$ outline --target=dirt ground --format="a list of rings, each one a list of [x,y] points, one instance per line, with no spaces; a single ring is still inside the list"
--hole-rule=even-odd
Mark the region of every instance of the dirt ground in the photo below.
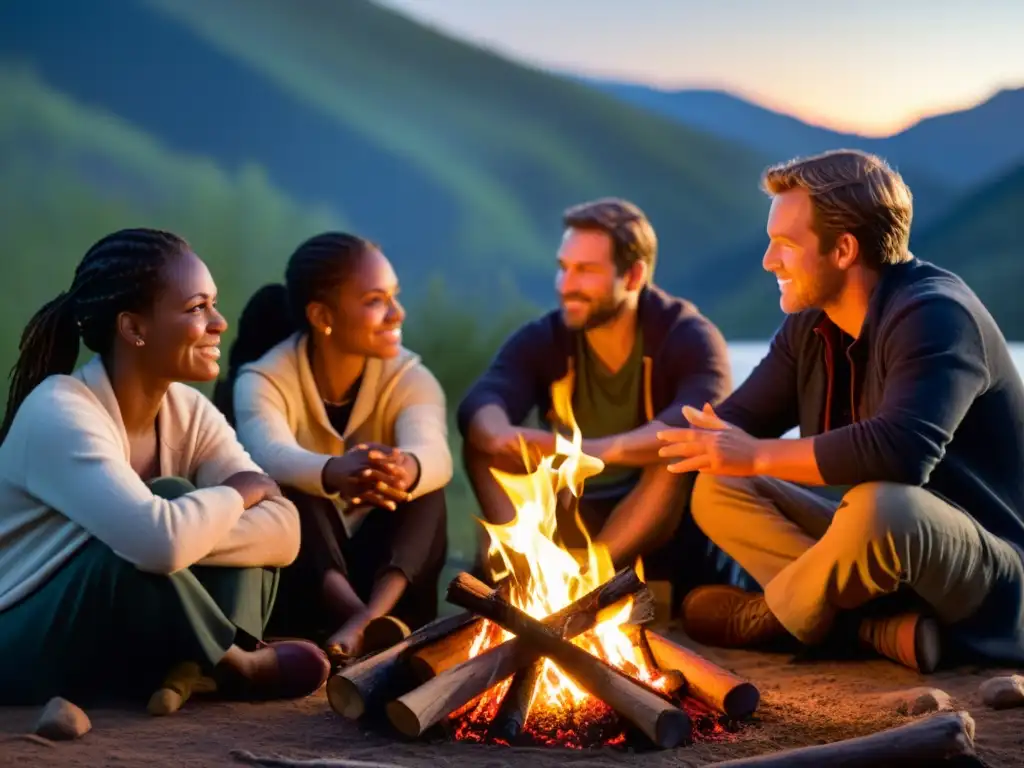
[[[977,687],[988,677],[1022,670],[961,669],[922,676],[883,660],[801,662],[788,655],[703,649],[675,636],[760,687],[762,703],[753,721],[725,742],[703,743],[669,751],[632,753],[618,750],[525,749],[457,743],[408,743],[380,732],[370,732],[332,713],[323,693],[295,702],[252,704],[193,700],[172,717],[154,718],[141,711],[91,710],[92,730],[79,741],[51,744],[36,737],[26,738],[41,709],[0,708],[0,766],[145,766],[149,768],[243,765],[231,753],[242,749],[257,756],[300,760],[337,758],[411,768],[465,766],[549,768],[565,763],[598,766],[700,766],[718,761],[869,734],[913,719],[879,703],[881,694],[924,685],[939,688],[953,697],[955,708],[968,710],[976,721],[976,745],[979,756],[993,768],[1024,765],[1024,708],[995,711],[982,704]]]

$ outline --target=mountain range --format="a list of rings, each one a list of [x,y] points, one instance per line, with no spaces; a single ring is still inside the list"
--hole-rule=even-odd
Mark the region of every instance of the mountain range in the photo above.
[[[424,26],[366,0],[304,0],[300,7],[285,0],[36,0],[0,5],[0,207],[12,214],[0,233],[0,250],[20,257],[2,261],[0,278],[18,297],[0,310],[0,363],[9,364],[18,333],[31,312],[70,280],[70,270],[93,239],[121,225],[164,225],[188,236],[222,285],[222,304],[230,317],[258,284],[281,277],[288,253],[300,240],[320,229],[344,226],[379,241],[422,311],[456,313],[459,322],[434,323],[446,336],[422,344],[466,360],[489,357],[496,337],[486,329],[505,316],[551,305],[554,258],[562,208],[588,198],[615,194],[635,200],[653,220],[661,242],[657,282],[692,299],[731,336],[765,338],[780,319],[774,282],[759,269],[768,201],[757,187],[762,168],[785,157],[840,146],[882,147],[808,125],[722,93],[661,94],[648,88],[580,80],[517,63]],[[917,254],[962,271],[990,305],[1009,335],[1024,339],[1024,322],[1010,286],[1023,270],[1020,204],[1024,181],[1024,141],[1011,136],[1024,91],[1011,91],[965,112],[932,118],[891,139],[885,151],[912,183],[918,213],[912,244]],[[456,375],[455,393],[478,360]],[[32,265],[32,256],[47,260],[45,270]]]

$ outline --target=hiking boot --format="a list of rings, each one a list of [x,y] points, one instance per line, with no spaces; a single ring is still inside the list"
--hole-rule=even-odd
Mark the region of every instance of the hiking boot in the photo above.
[[[883,618],[864,619],[859,623],[858,636],[861,642],[886,657],[911,669],[926,674],[933,672],[938,665],[941,655],[940,629],[937,622],[933,619],[914,613],[907,613],[896,616]]]
[[[771,612],[762,594],[747,592],[736,587],[727,585],[709,585],[693,589],[684,600],[681,608],[683,629],[690,638],[705,645],[729,648],[739,648],[763,645],[789,637],[787,630]]]

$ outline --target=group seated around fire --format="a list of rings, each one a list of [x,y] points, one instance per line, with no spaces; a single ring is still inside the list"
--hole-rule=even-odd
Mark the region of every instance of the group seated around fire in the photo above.
[[[209,382],[219,375],[218,344],[227,324],[216,308],[217,287],[205,265],[184,240],[168,232],[134,229],[116,232],[98,241],[78,264],[71,286],[41,308],[26,326],[11,383],[0,441],[0,704],[37,704],[59,695],[81,703],[151,696],[176,664],[194,661],[216,677],[221,695],[260,698],[305,696],[321,687],[329,673],[328,658],[315,644],[302,641],[262,642],[282,567],[295,560],[301,535],[296,508],[244,450],[226,420],[199,391],[181,382]],[[76,370],[80,341],[96,356]]]
[[[855,151],[837,151],[772,167],[763,177],[763,188],[772,197],[763,267],[777,278],[785,317],[766,355],[746,381],[718,407],[687,409],[688,427],[665,430],[661,455],[671,459],[673,472],[697,474],[691,510],[699,527],[757,581],[761,591],[712,584],[690,592],[682,608],[683,627],[693,640],[717,646],[824,645],[824,650],[863,645],[921,672],[963,659],[1024,663],[1024,387],[1001,330],[980,300],[957,275],[914,257],[908,248],[912,211],[911,190],[881,158]],[[800,439],[779,439],[798,426]]]
[[[452,475],[444,393],[434,375],[400,342],[405,312],[398,299],[399,283],[391,264],[376,244],[347,233],[329,232],[312,237],[298,247],[288,260],[284,284],[270,284],[257,291],[244,309],[230,354],[228,376],[220,382],[213,399],[234,423],[241,443],[299,509],[302,542],[296,563],[284,571],[271,631],[278,635],[314,638],[337,664],[392,644],[438,616],[438,581],[447,556],[445,487]]]
[[[606,549],[616,567],[630,565],[641,555],[646,578],[670,582],[677,597],[700,583],[742,581],[746,576],[694,526],[687,508],[694,475],[672,474],[659,454],[659,432],[669,426],[683,426],[682,407],[722,401],[732,387],[727,345],[720,331],[691,303],[663,292],[652,283],[658,242],[651,223],[637,206],[620,198],[604,198],[573,206],[563,214],[564,233],[555,266],[559,308],[521,327],[504,342],[490,365],[465,395],[456,414],[464,442],[464,465],[484,518],[492,524],[509,523],[517,511],[491,470],[518,474],[534,471],[539,457],[555,453],[556,432],[568,437],[578,427],[584,453],[605,463],[604,471],[586,479],[577,507],[586,537],[567,506],[557,525],[563,547],[584,552],[587,537]],[[485,579],[502,568],[481,544],[477,573]],[[540,427],[526,426],[535,411]]]

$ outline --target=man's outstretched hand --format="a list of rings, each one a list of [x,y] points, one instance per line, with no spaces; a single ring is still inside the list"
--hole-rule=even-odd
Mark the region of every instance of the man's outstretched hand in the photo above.
[[[668,464],[668,470],[676,474],[697,471],[721,475],[746,476],[757,474],[758,454],[760,441],[719,418],[710,404],[705,404],[703,411],[685,405],[681,412],[692,427],[668,429],[658,432],[658,438],[666,444],[659,449],[659,457],[681,460]]]

